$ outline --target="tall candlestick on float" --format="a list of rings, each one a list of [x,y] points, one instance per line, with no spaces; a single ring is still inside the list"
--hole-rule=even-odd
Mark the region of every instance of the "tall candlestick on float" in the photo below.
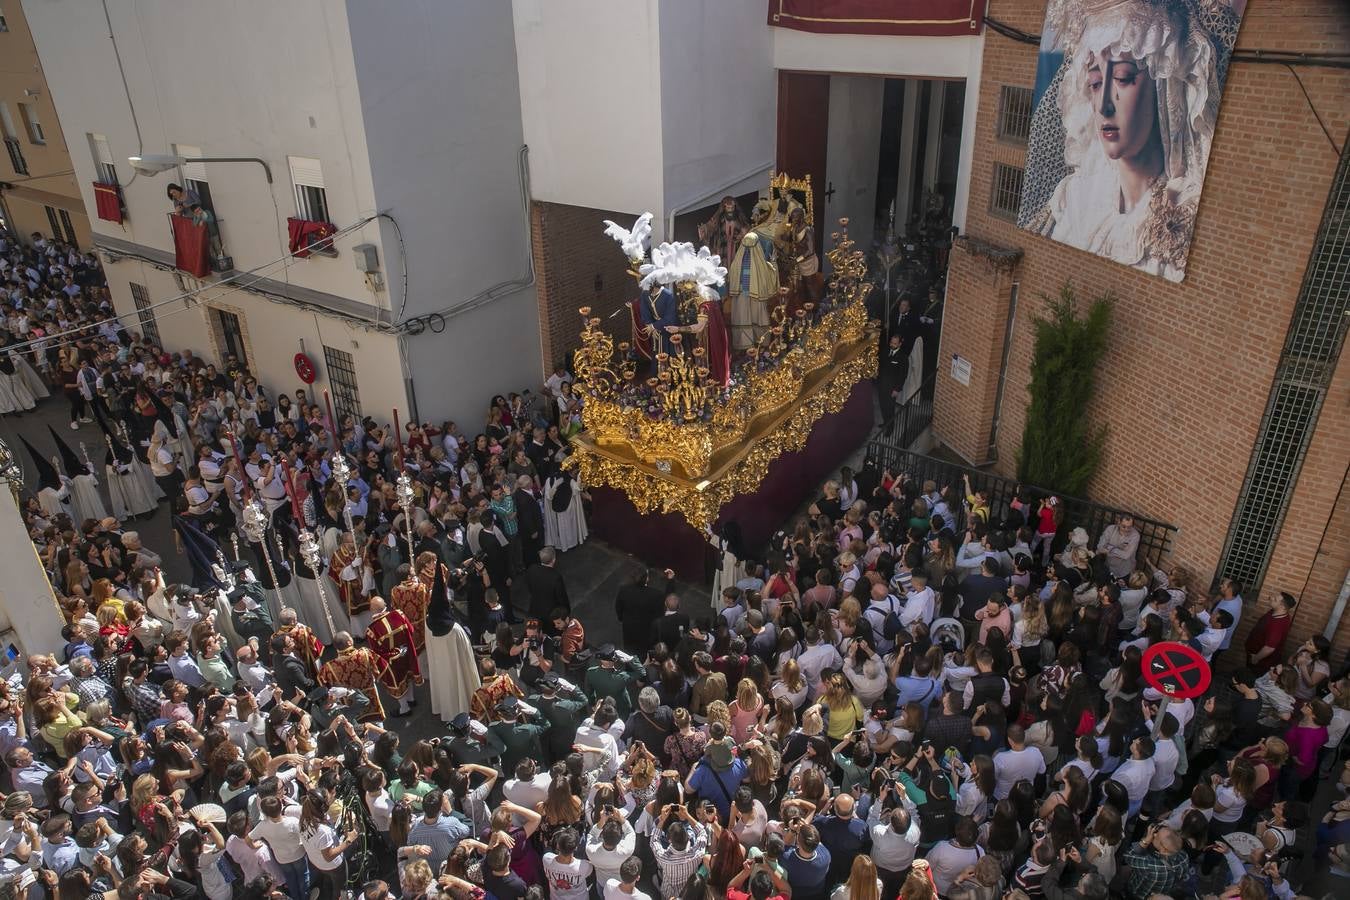
[[[328,390],[324,389],[323,394],[334,443],[335,450],[340,445],[338,420],[336,418],[330,394]]]
[[[394,435],[396,442],[397,464],[398,469],[402,471],[404,467],[404,456],[402,435],[398,410],[396,406],[393,410],[393,421]]]

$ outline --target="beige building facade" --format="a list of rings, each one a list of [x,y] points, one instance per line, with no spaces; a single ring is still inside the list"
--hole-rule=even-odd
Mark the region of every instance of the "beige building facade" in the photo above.
[[[19,0],[0,0],[0,132],[6,151],[0,158],[0,217],[16,233],[26,238],[34,232],[68,241],[87,251],[91,245],[90,227],[65,140],[29,27]]]

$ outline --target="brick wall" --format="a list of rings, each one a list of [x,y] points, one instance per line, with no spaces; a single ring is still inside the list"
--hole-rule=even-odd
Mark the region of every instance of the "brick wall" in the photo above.
[[[1218,564],[1337,159],[1287,68],[1236,62],[1229,71],[1184,283],[1177,285],[1027,233],[988,211],[993,163],[1022,164],[1023,150],[996,139],[995,128],[1000,85],[1033,86],[1037,48],[987,33],[966,233],[975,238],[1025,252],[1011,276],[998,273],[985,258],[953,250],[934,418],[934,432],[955,451],[1004,475],[1014,472],[1024,422],[1032,347],[1031,317],[1044,311],[1044,299],[1068,280],[1084,300],[1106,292],[1115,294],[1114,333],[1098,376],[1093,417],[1110,429],[1103,464],[1090,492],[1093,498],[1178,525],[1174,557],[1207,582]],[[1322,630],[1350,560],[1350,500],[1338,500],[1350,441],[1350,364],[1340,359],[1265,579],[1263,595],[1282,588],[1304,596],[1294,629],[1296,637]],[[1350,51],[1350,10],[1333,0],[1250,0],[1237,48],[1342,52]],[[1332,136],[1344,141],[1350,121],[1350,71],[1299,67],[1299,74]],[[1000,427],[992,454],[987,444],[1012,280],[1020,287]],[[1043,24],[1044,2],[991,0],[990,16],[1037,34]],[[951,380],[949,362],[958,353],[973,362],[969,387]]]
[[[612,319],[607,318],[637,295],[636,281],[627,273],[628,263],[616,242],[603,233],[603,221],[609,219],[627,227],[637,218],[637,214],[608,211],[561,204],[535,201],[532,205],[531,224],[536,271],[542,360],[547,374],[557,362],[579,347],[580,317],[577,311],[582,306],[592,306],[592,315],[602,317],[605,328],[619,340],[628,340],[631,330],[628,319],[621,313]],[[603,284],[600,293],[595,292],[597,274]]]

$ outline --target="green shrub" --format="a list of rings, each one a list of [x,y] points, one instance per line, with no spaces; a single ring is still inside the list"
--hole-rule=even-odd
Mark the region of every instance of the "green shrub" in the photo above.
[[[1034,318],[1035,340],[1026,421],[1018,458],[1018,480],[1073,496],[1083,496],[1099,465],[1106,432],[1105,426],[1091,427],[1087,415],[1093,396],[1096,372],[1106,347],[1113,299],[1109,293],[1094,300],[1083,318],[1078,318],[1073,287],[1066,282],[1056,299],[1047,297],[1047,315]]]

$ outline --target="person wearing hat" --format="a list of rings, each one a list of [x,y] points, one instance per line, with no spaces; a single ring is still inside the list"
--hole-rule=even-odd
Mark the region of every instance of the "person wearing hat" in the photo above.
[[[569,754],[576,739],[577,730],[586,716],[590,706],[584,693],[575,686],[562,687],[562,680],[557,673],[550,671],[544,673],[540,679],[538,692],[528,697],[527,703],[538,710],[542,720],[547,722],[545,745],[548,755],[546,759],[554,761],[565,759]]]
[[[505,745],[500,736],[490,730],[482,723],[471,718],[468,713],[460,713],[453,717],[449,724],[450,738],[442,740],[441,745],[447,752],[456,765],[472,764],[479,765],[495,765],[505,749]]]
[[[519,762],[526,758],[542,759],[541,739],[547,734],[546,726],[520,721],[522,710],[520,701],[514,696],[505,696],[495,707],[498,719],[488,727],[489,732],[496,734],[504,746],[501,756],[501,768],[505,771],[512,771]]]
[[[630,688],[639,676],[631,656],[621,660],[618,652],[613,645],[608,643],[601,646],[596,654],[597,664],[588,670],[585,677],[585,690],[592,703],[606,697],[614,698],[619,718],[626,719],[632,712]]]

